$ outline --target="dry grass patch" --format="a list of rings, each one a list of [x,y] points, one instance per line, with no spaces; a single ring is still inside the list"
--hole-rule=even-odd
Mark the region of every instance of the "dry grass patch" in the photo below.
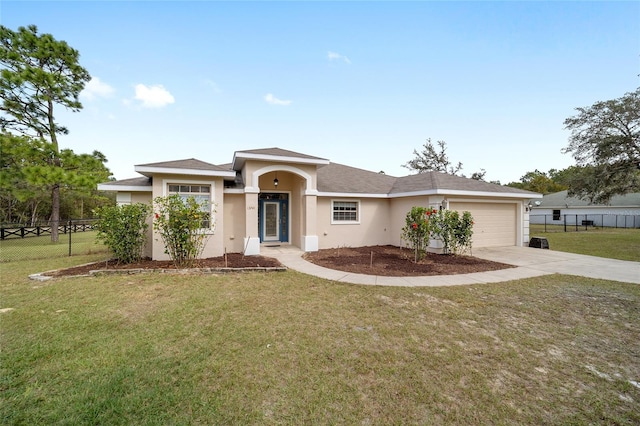
[[[159,275],[81,278],[41,286],[16,278],[11,284],[3,280],[2,306],[16,309],[2,314],[1,393],[0,418],[4,424],[142,424],[534,424],[638,424],[640,417],[640,349],[640,286],[560,275],[497,284],[440,288],[388,288],[339,284],[289,271],[285,273],[187,277]]]

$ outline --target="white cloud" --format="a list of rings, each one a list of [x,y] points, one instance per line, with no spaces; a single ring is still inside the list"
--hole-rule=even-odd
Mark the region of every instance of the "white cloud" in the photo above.
[[[282,100],[277,98],[272,94],[270,93],[266,95],[265,94],[264,99],[265,101],[270,104],[275,105],[287,106],[291,104],[293,102],[290,100]]]
[[[137,84],[135,87],[135,95],[134,99],[142,102],[142,106],[148,108],[160,108],[175,102],[174,96],[161,85],[149,86],[142,84]]]
[[[352,64],[349,58],[348,57],[335,52],[329,51],[327,57],[330,61],[343,61],[348,64]]]
[[[85,85],[84,89],[80,92],[80,97],[87,100],[93,100],[99,97],[110,97],[114,93],[114,89],[109,85],[103,82],[97,77],[92,77],[92,79]]]

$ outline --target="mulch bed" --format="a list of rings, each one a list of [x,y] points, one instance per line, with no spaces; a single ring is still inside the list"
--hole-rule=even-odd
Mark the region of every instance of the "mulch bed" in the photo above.
[[[414,263],[414,252],[410,249],[391,246],[370,246],[366,247],[350,247],[331,249],[324,249],[317,252],[305,253],[305,259],[320,266],[347,272],[383,276],[421,276],[462,274],[507,269],[515,266],[502,263],[494,262],[464,255],[447,255],[428,253],[418,263]]]
[[[443,255],[428,253],[418,263],[414,263],[414,254],[412,250],[391,246],[368,246],[366,247],[347,247],[332,249],[322,249],[317,252],[305,253],[304,258],[313,263],[331,269],[354,273],[383,276],[422,276],[463,274],[504,269],[514,267],[507,264],[494,262],[464,255]],[[86,275],[95,270],[117,271],[144,270],[178,270],[171,261],[157,261],[146,259],[139,262],[130,264],[119,264],[113,260],[95,263],[49,272],[43,275],[56,277]],[[261,256],[245,256],[240,253],[229,253],[225,262],[224,256],[198,260],[193,268],[233,268],[237,269],[248,268],[274,268],[283,267],[277,259]]]
[[[139,262],[128,264],[119,264],[114,260],[93,263],[46,273],[43,275],[57,277],[66,276],[87,275],[90,271],[97,270],[115,271],[120,270],[124,271],[131,270],[178,270],[172,261],[156,261],[149,259],[144,259]],[[282,264],[277,260],[272,258],[261,256],[245,256],[240,253],[227,253],[226,263],[224,256],[204,259],[198,259],[193,268],[271,268],[282,267]]]

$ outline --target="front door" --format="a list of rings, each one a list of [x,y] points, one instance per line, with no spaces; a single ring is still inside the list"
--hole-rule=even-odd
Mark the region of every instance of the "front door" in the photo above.
[[[261,242],[288,242],[288,212],[288,194],[280,193],[262,193],[259,197],[259,222],[260,238]]]
[[[280,241],[280,226],[279,201],[265,201],[263,204],[263,230],[262,228],[263,241],[267,242],[272,241]]]

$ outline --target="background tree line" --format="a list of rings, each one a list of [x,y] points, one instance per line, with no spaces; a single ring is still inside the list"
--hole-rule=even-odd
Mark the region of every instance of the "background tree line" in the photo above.
[[[518,182],[511,182],[505,185],[544,194],[567,190],[570,196],[575,196],[596,203],[607,203],[613,195],[622,195],[633,192],[640,192],[640,87],[618,99],[597,102],[591,106],[576,108],[577,114],[564,120],[565,129],[571,131],[568,145],[560,152],[571,154],[577,164],[562,170],[552,169],[547,172],[536,170],[525,173]],[[414,150],[414,157],[403,166],[415,172],[437,171],[462,176],[462,162],[455,164],[446,156],[446,142],[440,141],[435,144],[428,138],[421,150]],[[486,171],[482,169],[469,177],[483,181]],[[491,182],[500,184],[499,180]]]
[[[78,154],[69,149],[60,149],[57,136],[69,133],[68,129],[56,121],[55,112],[60,107],[77,113],[83,108],[78,96],[91,78],[88,71],[79,64],[79,52],[71,47],[64,41],[59,41],[49,34],[39,34],[36,26],[32,25],[15,31],[0,25],[0,138],[2,153],[0,163],[0,219],[4,222],[30,223],[45,220],[52,224],[51,241],[58,241],[58,226],[61,219],[83,216],[87,216],[95,206],[108,201],[95,190],[97,183],[108,180],[111,174],[106,166],[106,157],[97,150],[89,154]]]

